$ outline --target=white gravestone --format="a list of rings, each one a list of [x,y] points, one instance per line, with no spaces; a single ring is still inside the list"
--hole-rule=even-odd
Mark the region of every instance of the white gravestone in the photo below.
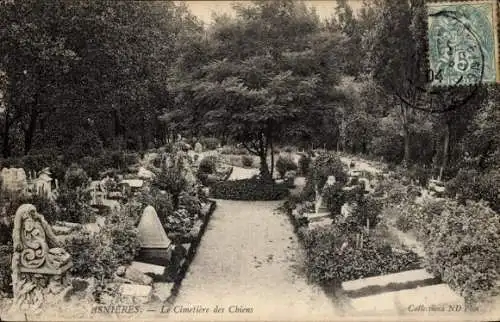
[[[154,208],[151,206],[147,206],[144,210],[139,223],[138,228],[138,237],[142,248],[161,248],[165,249],[169,247],[171,243],[171,241],[168,237]]]

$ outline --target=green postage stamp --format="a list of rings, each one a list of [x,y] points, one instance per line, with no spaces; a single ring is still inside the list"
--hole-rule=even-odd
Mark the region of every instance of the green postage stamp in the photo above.
[[[500,81],[500,74],[498,58],[498,43],[497,4],[496,0],[489,1],[428,2],[427,6],[428,12],[428,30],[430,79],[432,86],[450,86],[473,85],[480,83],[494,83]]]

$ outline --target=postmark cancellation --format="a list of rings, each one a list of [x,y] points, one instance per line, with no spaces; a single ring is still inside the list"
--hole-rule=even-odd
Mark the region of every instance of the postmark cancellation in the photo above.
[[[427,2],[428,18],[428,31],[430,79],[432,86],[462,86],[475,85],[481,83],[499,83],[500,77],[498,35],[498,5],[496,0],[481,1]]]

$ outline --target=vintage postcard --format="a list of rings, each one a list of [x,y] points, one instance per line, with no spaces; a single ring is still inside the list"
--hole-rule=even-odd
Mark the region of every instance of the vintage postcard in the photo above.
[[[0,321],[455,321],[500,319],[500,119],[499,4],[493,0],[463,1],[385,0],[167,1],[0,0]]]

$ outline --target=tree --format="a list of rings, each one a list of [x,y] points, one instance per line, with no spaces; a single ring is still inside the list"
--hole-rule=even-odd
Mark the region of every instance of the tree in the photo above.
[[[382,89],[395,98],[395,107],[398,111],[403,130],[404,144],[404,152],[403,163],[407,164],[410,160],[410,123],[415,110],[411,108],[423,103],[426,95],[421,89],[425,88],[426,76],[424,67],[426,42],[425,31],[425,13],[424,2],[420,0],[405,1],[391,0],[383,0],[376,9],[378,20],[373,30],[365,35],[364,46],[367,53],[367,69]]]
[[[302,122],[311,111],[324,110],[323,103],[332,101],[337,93],[333,89],[338,80],[339,62],[335,60],[336,46],[335,38],[321,32],[318,18],[304,3],[292,1],[260,2],[256,1],[249,5],[235,4],[237,18],[219,17],[213,27],[205,36],[210,38],[211,46],[208,56],[197,70],[192,69],[178,81],[179,98],[184,106],[189,106],[188,113],[199,112],[204,116],[205,127],[215,134],[224,134],[241,143],[251,153],[259,156],[261,165],[261,174],[264,179],[271,179],[274,171],[274,156],[271,152],[271,164],[266,163],[268,152],[272,151],[275,143],[280,141],[285,132],[301,132]],[[185,65],[186,61],[182,60],[181,68],[192,67]]]
[[[8,81],[2,132],[4,156],[9,156],[13,145],[10,141],[15,131],[21,131],[24,142],[24,153],[28,153],[33,147],[52,147],[73,145],[87,132],[80,129],[93,125],[88,130],[95,132],[104,144],[111,145],[115,137],[129,138],[133,147],[143,147],[157,137],[160,129],[157,117],[168,100],[164,100],[169,67],[178,55],[178,37],[180,33],[200,29],[200,25],[182,4],[178,5],[172,2],[122,2],[54,1],[44,2],[29,0],[6,3],[0,12],[0,24],[7,27],[0,30],[0,69],[6,72]]]

